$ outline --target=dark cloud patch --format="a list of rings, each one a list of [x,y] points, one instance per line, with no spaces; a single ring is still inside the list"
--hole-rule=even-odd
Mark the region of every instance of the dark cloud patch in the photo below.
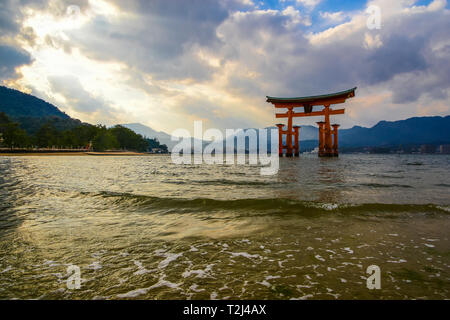
[[[414,102],[426,95],[434,99],[446,99],[450,86],[449,34],[445,30],[450,30],[450,22],[447,11],[425,11],[413,14],[398,14],[392,18],[384,20],[382,30],[370,31],[365,26],[355,27],[350,32],[344,28],[330,38],[311,43],[306,35],[298,28],[294,29],[285,27],[287,17],[278,12],[252,12],[233,16],[218,28],[218,32],[223,35],[222,40],[224,44],[220,52],[224,57],[237,61],[243,66],[258,73],[257,79],[247,79],[238,74],[231,77],[228,84],[231,91],[238,87],[240,92],[251,95],[262,94],[285,96],[309,95],[342,90],[355,86],[367,88],[375,86],[392,92],[393,103],[407,103]],[[371,46],[366,43],[367,34],[380,42]]]
[[[13,47],[5,45],[0,44],[0,79],[4,80],[13,78],[17,76],[16,70],[15,69],[23,65],[29,64],[33,61],[30,56],[26,51]]]
[[[19,17],[18,18],[19,14],[14,8],[11,4],[12,4],[12,1],[8,0],[3,0],[5,1],[0,1],[0,34],[3,35],[14,33],[16,33],[19,29],[19,27],[16,21]]]
[[[166,1],[161,0],[153,1],[115,1],[116,6],[120,8],[121,12],[127,12],[131,18],[116,20],[105,17],[97,17],[84,28],[78,32],[69,33],[74,44],[82,48],[83,52],[92,58],[100,60],[117,60],[126,63],[130,66],[151,74],[155,79],[179,79],[190,78],[198,80],[207,80],[214,70],[197,56],[195,49],[199,46],[216,47],[221,43],[216,35],[216,29],[228,16],[228,9],[219,2],[206,0]]]
[[[392,90],[393,94],[393,102],[399,104],[413,102],[425,95],[432,100],[443,100],[448,99],[448,94],[450,90],[450,45],[444,45],[439,48],[436,48],[426,53],[428,67],[424,70],[419,72],[414,72],[393,82]]]
[[[367,60],[367,67],[369,68],[365,82],[369,84],[374,84],[392,79],[396,75],[409,72],[420,71],[427,69],[427,65],[423,50],[426,46],[426,40],[425,35],[414,38],[409,38],[397,34],[389,38],[383,40],[383,45],[373,53],[368,55]]]

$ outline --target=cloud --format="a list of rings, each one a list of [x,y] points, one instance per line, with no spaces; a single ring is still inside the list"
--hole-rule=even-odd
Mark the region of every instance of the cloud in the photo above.
[[[366,25],[367,15],[364,8],[358,11],[333,11],[325,2],[320,5],[321,12],[315,12],[320,1],[306,0],[261,9],[251,1],[197,0],[175,1],[93,1],[53,1],[50,5],[39,1],[33,3],[23,0],[21,9],[33,7],[35,12],[30,16],[12,6],[20,0],[7,0],[7,17],[1,14],[0,27],[5,33],[3,45],[25,54],[24,47],[36,62],[24,69],[22,84],[30,86],[41,79],[49,79],[49,86],[41,85],[42,90],[66,97],[62,101],[78,115],[86,119],[109,119],[132,117],[139,120],[146,114],[156,129],[169,131],[197,118],[207,119],[210,125],[219,127],[266,126],[274,124],[273,108],[265,102],[264,96],[296,96],[328,93],[358,86],[357,97],[348,103],[347,115],[341,118],[343,123],[369,125],[383,119],[393,120],[428,112],[448,113],[450,80],[450,14],[445,1],[436,0],[427,5],[419,6],[413,1],[372,0],[366,4],[381,7],[382,25],[381,30],[369,30]],[[80,5],[82,17],[74,27],[63,24],[68,4]],[[13,77],[18,66],[30,64],[23,54],[11,62],[5,77]],[[36,17],[45,22],[29,24],[27,33],[24,22]],[[54,23],[53,29],[45,29],[44,23]]]
[[[309,17],[303,17],[300,12],[300,11],[296,9],[292,6],[287,6],[282,12],[283,15],[288,16],[291,18],[286,22],[286,26],[289,27],[294,27],[300,23],[305,24],[303,25],[309,26],[311,25],[311,21]]]
[[[89,0],[60,0],[56,1],[36,0],[2,0],[0,3],[0,36],[15,36],[21,32],[22,24],[25,15],[24,12],[24,8],[36,10],[44,10],[54,15],[60,16],[66,14],[67,8],[71,5],[76,6],[82,10],[85,10],[88,6]]]
[[[210,47],[220,45],[215,30],[228,17],[228,10],[219,2],[198,0],[172,1],[159,0],[155,1],[118,1],[114,4],[120,8],[121,17],[116,20],[103,16],[96,16],[82,29],[67,33],[75,45],[79,47],[90,57],[101,60],[118,60],[160,79],[172,79],[189,78],[201,80],[208,79],[211,73],[211,67],[199,58],[195,51],[200,46]]]
[[[321,1],[322,0],[296,0],[297,4],[302,5],[309,8],[313,8],[318,5]]]
[[[19,48],[14,47],[0,44],[0,80],[7,80],[18,77],[17,68],[19,67],[31,63],[32,59],[29,54],[25,51]]]
[[[344,12],[340,11],[336,12],[320,12],[320,16],[328,22],[334,23],[338,23],[341,22],[346,19],[346,16]]]
[[[268,93],[275,95],[293,96],[337,91],[355,86],[382,86],[387,90],[393,90],[393,102],[397,103],[417,101],[420,97],[433,91],[431,83],[439,88],[437,98],[444,99],[450,85],[447,69],[450,64],[448,52],[449,36],[442,33],[450,28],[447,11],[426,11],[410,15],[399,10],[385,21],[381,31],[369,33],[365,25],[365,15],[362,13],[352,18],[351,22],[311,35],[307,35],[298,30],[283,28],[282,18],[273,12],[257,13],[234,16],[226,21],[219,29],[227,56],[231,57],[259,75],[253,82],[257,83],[259,90],[250,85],[245,88],[245,80],[233,80],[232,84],[256,94]],[[368,37],[373,41],[367,49]],[[394,91],[398,86],[403,89]],[[405,83],[405,78],[410,80]],[[442,71],[438,70],[439,65]]]
[[[104,123],[110,123],[117,121],[116,114],[118,111],[111,107],[103,98],[95,96],[84,89],[78,78],[71,75],[66,75],[64,76],[50,76],[48,79],[52,92],[63,97],[65,101],[63,104],[74,112],[81,114],[86,114],[93,119],[99,119]]]

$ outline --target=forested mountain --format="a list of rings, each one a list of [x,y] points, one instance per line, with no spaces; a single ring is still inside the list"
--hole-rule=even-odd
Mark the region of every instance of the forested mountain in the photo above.
[[[42,118],[54,116],[64,119],[70,118],[69,116],[53,105],[32,95],[27,94],[20,91],[1,86],[0,87],[0,112],[4,112],[11,118],[15,119],[23,117],[29,117]]]
[[[15,148],[39,148],[76,149],[80,148],[93,149],[99,151],[123,149],[121,150],[148,151],[154,148],[164,151],[167,147],[159,143],[157,139],[142,136],[129,129],[119,125],[108,128],[102,125],[92,125],[70,117],[53,105],[31,95],[12,89],[0,86],[0,147]]]

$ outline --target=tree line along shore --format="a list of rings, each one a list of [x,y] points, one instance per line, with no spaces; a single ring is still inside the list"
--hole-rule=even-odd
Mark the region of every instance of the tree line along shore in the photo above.
[[[0,153],[10,153],[14,154],[21,153],[46,153],[50,154],[63,153],[72,154],[70,153],[91,151],[95,152],[118,151],[117,154],[124,154],[125,151],[137,153],[150,152],[167,153],[168,149],[166,145],[160,144],[158,140],[145,137],[129,129],[119,125],[108,128],[103,125],[93,125],[84,123],[72,128],[59,128],[51,121],[47,121],[42,124],[36,129],[30,132],[21,127],[19,123],[12,120],[4,113],[0,111]]]

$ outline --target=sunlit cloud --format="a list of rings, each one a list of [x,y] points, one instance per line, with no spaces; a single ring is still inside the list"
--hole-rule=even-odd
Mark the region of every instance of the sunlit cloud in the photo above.
[[[349,11],[328,7],[324,0],[283,1],[271,7],[250,1],[184,1],[177,4],[161,0],[149,1],[60,0],[51,2],[24,1],[20,7],[15,0],[8,0],[4,11],[10,15],[0,14],[0,56],[5,57],[0,64],[3,84],[32,93],[57,105],[71,116],[94,123],[112,123],[141,122],[155,129],[169,132],[180,127],[190,128],[193,120],[203,120],[208,127],[229,128],[272,126],[275,122],[273,108],[265,102],[265,95],[294,96],[328,93],[358,86],[357,97],[348,102],[347,115],[340,117],[342,126],[371,125],[383,119],[396,120],[418,115],[444,115],[449,113],[450,62],[449,11],[445,0],[436,0],[418,5],[413,1],[372,0],[365,4],[380,6],[382,14],[381,30],[368,30],[365,8]],[[320,23],[321,27],[314,30],[314,23]]]

